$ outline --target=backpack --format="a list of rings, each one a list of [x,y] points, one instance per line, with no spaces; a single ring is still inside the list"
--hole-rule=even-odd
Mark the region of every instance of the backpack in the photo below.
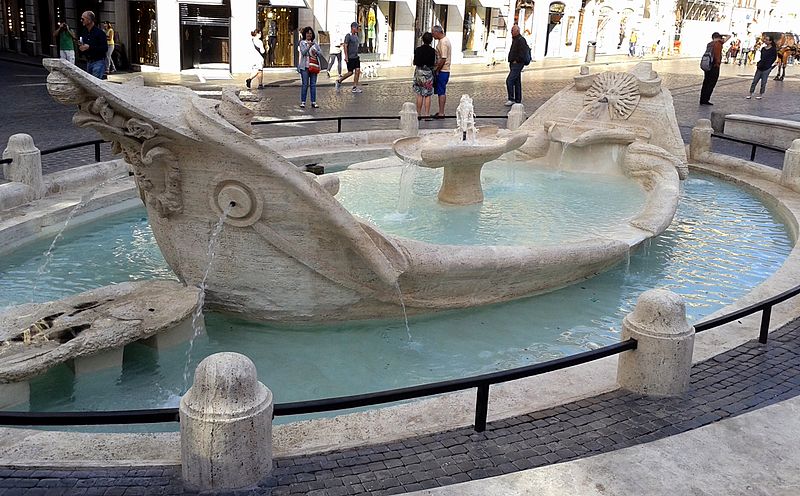
[[[523,53],[523,59],[522,61],[525,66],[527,66],[531,63],[532,59],[532,54],[530,46],[526,42],[525,46],[522,51]]]
[[[711,71],[713,61],[712,48],[713,44],[709,44],[706,51],[701,58],[700,63],[700,68],[705,72]]]

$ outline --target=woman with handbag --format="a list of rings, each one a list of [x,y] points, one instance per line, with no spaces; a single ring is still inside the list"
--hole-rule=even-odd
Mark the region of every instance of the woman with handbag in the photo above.
[[[322,52],[320,46],[315,40],[315,35],[314,30],[310,27],[304,27],[301,32],[301,40],[298,46],[300,57],[298,64],[298,71],[301,77],[301,100],[300,107],[305,109],[308,90],[310,89],[312,108],[319,108],[316,99],[316,90],[317,76],[321,70],[320,63],[320,57]]]

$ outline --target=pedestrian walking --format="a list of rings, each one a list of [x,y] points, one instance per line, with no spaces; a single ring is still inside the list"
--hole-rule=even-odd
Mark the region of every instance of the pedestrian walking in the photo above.
[[[629,56],[631,56],[632,57],[636,55],[636,48],[638,40],[638,35],[636,31],[632,31],[630,36],[629,39]]]
[[[87,32],[80,40],[79,50],[87,57],[87,72],[100,79],[105,79],[106,60],[108,48],[106,33],[95,24],[96,20],[95,14],[91,11],[85,11],[81,16],[81,22]]]
[[[263,89],[263,69],[265,66],[265,61],[266,49],[265,49],[262,37],[262,30],[255,30],[251,31],[251,42],[253,47],[253,51],[248,51],[251,62],[251,67],[252,73],[249,78],[246,79],[246,87],[251,88],[252,80],[257,79],[258,84],[257,89]]]
[[[431,46],[433,35],[429,32],[425,32],[421,38],[423,44],[415,49],[413,63],[415,67],[413,86],[413,90],[416,94],[416,106],[418,115],[423,116],[426,121],[433,119],[430,114],[431,96],[433,93],[433,69],[436,63],[436,52]]]
[[[335,59],[337,63],[337,78],[342,76],[342,51],[343,39],[338,29],[332,32],[329,62],[327,72],[328,77],[330,77],[330,69],[333,65]]]
[[[749,54],[751,50],[752,45],[752,41],[751,41],[748,33],[744,38],[741,44],[741,56],[738,62],[739,67],[743,64],[746,66],[749,60]]]
[[[495,53],[497,47],[498,37],[496,32],[493,28],[489,33],[486,45],[486,52],[488,61],[487,66],[492,66],[493,68],[496,64]]]
[[[775,67],[777,59],[777,51],[773,37],[765,33],[763,36],[763,46],[760,53],[760,59],[757,65],[755,74],[751,84],[749,94],[745,99],[752,99],[757,82],[760,81],[760,91],[756,99],[762,99],[765,92],[766,87],[770,71]]]
[[[52,36],[57,39],[60,58],[68,61],[74,64],[75,62],[75,43],[77,39],[74,33],[67,24],[66,22],[60,21]]]
[[[441,26],[437,25],[432,28],[432,37],[437,40],[436,52],[437,56],[437,62],[434,71],[434,92],[438,97],[438,112],[434,117],[438,119],[445,118],[446,95],[446,87],[449,81],[452,52],[451,42],[446,36]]]
[[[359,85],[359,81],[361,72],[360,65],[360,59],[358,55],[358,50],[360,43],[358,32],[360,27],[358,21],[351,23],[351,31],[346,35],[342,46],[346,60],[348,72],[338,78],[335,83],[336,90],[340,90],[341,83],[352,75],[354,76],[354,83],[351,91],[354,93],[362,93],[363,91]]]
[[[104,21],[104,30],[106,34],[108,46],[106,56],[106,74],[116,72],[116,68],[114,64],[112,56],[115,48],[115,40],[114,42],[115,32],[112,23],[108,21]]]
[[[305,108],[308,94],[310,90],[311,102],[311,107],[315,109],[319,107],[316,101],[316,89],[317,77],[321,69],[319,62],[319,56],[322,52],[320,45],[315,40],[315,34],[313,29],[309,25],[301,30],[301,40],[298,46],[298,50],[300,54],[298,65],[298,71],[301,77],[300,107]]]
[[[714,105],[709,101],[719,77],[720,67],[722,60],[722,46],[730,37],[730,35],[722,35],[715,31],[712,35],[712,41],[707,44],[706,52],[703,56],[704,59],[710,57],[708,69],[704,68],[704,76],[700,96],[700,105]],[[701,61],[701,68],[704,62]]]
[[[528,58],[530,51],[528,44],[524,37],[520,33],[519,25],[515,25],[511,27],[512,41],[508,56],[509,68],[509,73],[506,80],[506,84],[508,99],[504,105],[511,106],[522,101],[522,90],[521,73],[525,66],[526,62],[530,62]]]

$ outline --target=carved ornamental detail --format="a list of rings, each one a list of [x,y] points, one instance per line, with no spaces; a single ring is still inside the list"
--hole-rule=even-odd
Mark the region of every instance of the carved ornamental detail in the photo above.
[[[172,140],[159,135],[159,130],[151,124],[135,117],[129,117],[118,111],[102,96],[94,98],[71,82],[67,76],[57,71],[53,71],[48,78],[48,88],[51,93],[55,92],[61,101],[78,104],[78,110],[72,122],[81,127],[89,127],[95,129],[106,139],[112,142],[112,153],[116,155],[122,153],[126,161],[132,166],[136,182],[140,189],[142,200],[157,211],[163,218],[181,212],[183,208],[181,192],[181,173],[177,165],[177,157],[169,150]],[[152,167],[157,163],[161,167]]]
[[[624,120],[629,118],[638,105],[640,98],[638,79],[633,74],[617,72],[606,72],[596,75],[591,86],[586,92],[584,99],[584,111],[599,119],[607,118]]]

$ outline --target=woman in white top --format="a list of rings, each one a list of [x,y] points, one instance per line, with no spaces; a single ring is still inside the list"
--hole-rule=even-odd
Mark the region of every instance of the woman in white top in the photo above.
[[[317,76],[321,69],[319,65],[318,58],[322,51],[319,44],[315,41],[315,35],[314,30],[310,27],[304,27],[301,32],[301,40],[298,45],[298,49],[300,53],[300,58],[298,64],[298,71],[301,76],[301,100],[300,107],[305,108],[308,91],[310,88],[311,98],[311,104],[312,108],[319,108],[316,99],[316,88]],[[316,65],[310,63],[312,58],[316,61]]]
[[[253,79],[257,79],[258,83],[258,89],[263,89],[263,73],[265,49],[261,38],[262,35],[260,30],[255,30],[251,32],[251,40],[253,45],[253,49],[250,53],[253,74],[245,80],[247,88],[251,88],[251,83]]]

